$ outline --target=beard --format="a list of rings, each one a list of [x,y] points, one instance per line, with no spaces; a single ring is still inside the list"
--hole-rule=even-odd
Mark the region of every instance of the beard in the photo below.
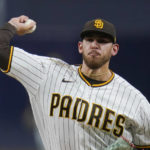
[[[84,63],[91,69],[97,69],[101,67],[110,61],[111,55],[106,55],[100,58],[91,57],[87,56],[83,53],[82,55]]]

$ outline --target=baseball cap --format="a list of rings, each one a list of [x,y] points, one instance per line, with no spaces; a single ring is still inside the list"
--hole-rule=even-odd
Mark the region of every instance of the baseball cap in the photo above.
[[[92,32],[103,33],[110,36],[115,44],[116,40],[116,30],[113,24],[103,19],[98,18],[96,19],[91,20],[87,22],[86,22],[80,34],[81,39],[83,39],[87,34]]]

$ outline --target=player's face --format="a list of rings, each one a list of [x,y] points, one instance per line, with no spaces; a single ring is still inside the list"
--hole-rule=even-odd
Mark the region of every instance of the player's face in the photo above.
[[[117,54],[118,50],[118,44],[113,44],[111,39],[107,37],[101,36],[98,34],[91,34],[90,36],[86,36],[83,40],[83,41],[78,43],[79,53],[81,53],[83,57],[83,64],[86,64],[89,68],[94,69],[95,69],[102,67],[105,63],[109,64],[109,63],[111,56],[113,56]]]

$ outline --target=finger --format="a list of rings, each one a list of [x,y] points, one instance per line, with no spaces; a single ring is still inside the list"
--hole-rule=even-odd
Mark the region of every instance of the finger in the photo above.
[[[28,16],[23,15],[19,17],[19,21],[20,23],[24,23],[30,18]]]

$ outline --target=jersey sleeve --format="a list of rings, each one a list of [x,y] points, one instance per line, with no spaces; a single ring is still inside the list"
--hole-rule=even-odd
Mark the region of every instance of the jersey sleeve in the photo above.
[[[8,66],[6,70],[1,70],[4,72],[8,75],[14,78],[20,82],[26,89],[31,94],[34,96],[36,93],[43,79],[46,74],[48,66],[48,57],[40,56],[32,54],[29,53],[19,48],[15,47],[12,46],[11,49]]]
[[[143,97],[141,100],[141,102],[138,109],[137,110],[135,117],[136,117],[138,122],[138,126],[132,127],[134,128],[133,133],[133,142],[137,149],[138,148],[150,148],[150,105],[147,99]]]

